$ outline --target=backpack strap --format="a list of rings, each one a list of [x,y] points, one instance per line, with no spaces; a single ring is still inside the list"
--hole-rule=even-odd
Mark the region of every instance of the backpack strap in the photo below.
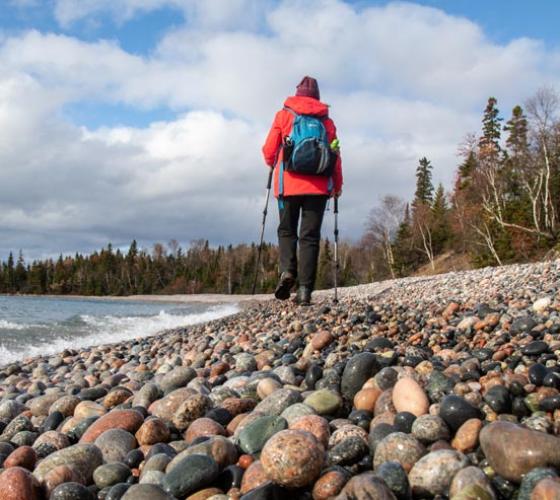
[[[288,112],[294,116],[294,118],[298,116],[298,113],[297,113],[292,109],[286,106],[284,106],[283,109],[284,110]]]
[[[280,209],[284,209],[284,202],[283,198],[284,188],[284,169],[285,171],[284,162],[283,158],[279,165],[278,188],[278,204]],[[283,109],[291,114],[295,119],[298,115],[294,110],[284,105]]]
[[[284,160],[281,161],[279,166],[278,187],[278,200],[279,208],[282,209],[284,208],[283,194],[284,192]]]

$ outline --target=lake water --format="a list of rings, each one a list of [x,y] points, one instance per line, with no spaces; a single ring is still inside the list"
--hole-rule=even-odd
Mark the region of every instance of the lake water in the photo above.
[[[29,356],[33,356],[58,353],[67,348],[78,348],[115,342],[153,335],[163,330],[205,322],[236,313],[240,309],[235,305],[183,304],[154,302],[69,298],[0,296],[0,366]]]

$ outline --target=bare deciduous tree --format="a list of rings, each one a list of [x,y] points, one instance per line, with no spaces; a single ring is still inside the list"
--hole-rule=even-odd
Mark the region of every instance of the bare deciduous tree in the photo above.
[[[419,241],[420,245],[417,249],[426,255],[430,263],[432,270],[435,270],[435,258],[433,244],[433,220],[431,207],[427,204],[422,204],[415,207],[414,218],[414,225],[415,239]]]
[[[395,272],[395,261],[393,253],[392,244],[399,226],[403,220],[405,207],[405,201],[398,197],[393,195],[388,195],[383,197],[379,205],[372,209],[366,224],[366,230],[363,239],[373,247],[377,246],[382,250],[385,261],[390,274],[393,279],[396,277]]]

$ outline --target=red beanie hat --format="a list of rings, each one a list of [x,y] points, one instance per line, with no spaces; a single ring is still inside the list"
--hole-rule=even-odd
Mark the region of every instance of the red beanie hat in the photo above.
[[[305,76],[296,88],[296,96],[304,96],[314,98],[318,100],[320,99],[320,94],[318,85],[317,80],[309,76]]]

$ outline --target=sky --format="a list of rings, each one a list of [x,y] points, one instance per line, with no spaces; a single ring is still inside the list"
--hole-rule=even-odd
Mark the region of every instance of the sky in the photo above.
[[[458,146],[468,133],[480,133],[480,120],[488,96],[496,96],[503,117],[545,85],[560,88],[560,48],[556,22],[560,14],[560,2],[513,0],[420,0],[411,2],[320,0],[0,0],[0,260],[21,249],[27,259],[94,251],[109,243],[125,249],[134,238],[145,248],[175,239],[186,246],[195,239],[208,239],[212,245],[257,241],[259,236],[267,173],[260,151],[274,115],[304,75],[315,76],[340,134],[345,182],[339,217],[341,237],[355,241],[361,236],[369,212],[386,193],[409,199],[413,193],[418,158],[428,156],[434,167],[434,182],[451,189],[458,162]],[[274,206],[267,221],[266,239],[274,242],[278,216]],[[332,234],[332,216],[329,211],[323,227],[324,237]]]

